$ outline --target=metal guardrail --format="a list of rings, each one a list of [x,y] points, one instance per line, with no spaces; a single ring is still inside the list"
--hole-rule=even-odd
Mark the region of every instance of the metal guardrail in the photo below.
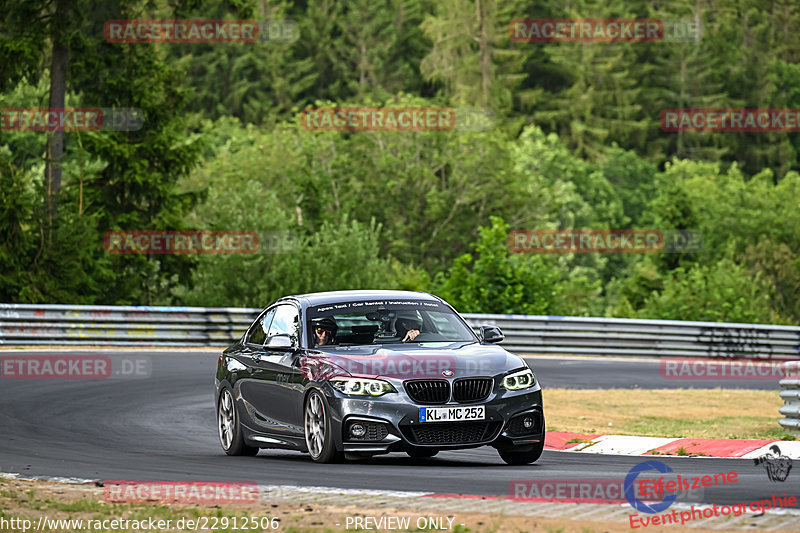
[[[503,346],[510,350],[528,353],[545,353],[586,355],[693,357],[720,357],[788,360],[800,358],[800,327],[752,324],[630,319],[515,315],[466,314],[465,318],[471,326],[485,324],[499,326],[505,335]]]
[[[702,356],[788,360],[800,358],[800,327],[751,324],[655,320],[518,315],[463,314],[473,328],[486,324],[499,326],[505,335],[504,348],[525,353],[547,353],[577,355],[653,356],[683,357]],[[226,346],[240,337],[262,309],[251,308],[164,307],[0,304],[0,344],[11,345],[81,344],[202,346]]]
[[[107,306],[9,304],[8,304],[0,304],[0,345],[84,345],[153,346],[226,346],[238,339],[259,313],[260,309],[234,308]]]
[[[785,416],[780,423],[788,431],[800,434],[800,327],[768,325],[631,319],[512,315],[464,314],[465,319],[474,329],[483,324],[501,327],[506,338],[502,345],[512,351],[531,354],[595,355],[654,357],[725,357],[786,361],[781,396],[786,403],[779,411]],[[261,310],[250,308],[161,307],[0,304],[0,345],[221,346],[227,346],[239,338]]]
[[[800,437],[800,361],[790,361],[780,364],[783,371],[784,378],[780,380],[780,385],[782,389],[780,396],[785,402],[784,406],[779,409],[779,412],[786,417],[780,420],[780,424],[790,433]]]

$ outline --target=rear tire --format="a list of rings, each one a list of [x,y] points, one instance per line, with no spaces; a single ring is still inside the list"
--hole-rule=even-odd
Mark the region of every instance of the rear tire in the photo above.
[[[345,454],[336,450],[333,440],[332,426],[329,413],[321,393],[314,389],[307,398],[304,410],[304,423],[306,446],[313,461],[320,463],[340,462]]]
[[[259,447],[252,447],[245,444],[244,438],[232,393],[225,387],[220,395],[218,410],[218,433],[222,447],[226,454],[232,456],[254,456],[259,452]]]

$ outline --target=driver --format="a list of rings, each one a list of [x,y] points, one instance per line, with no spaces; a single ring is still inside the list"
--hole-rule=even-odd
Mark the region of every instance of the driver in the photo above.
[[[422,321],[419,317],[416,311],[410,310],[397,311],[397,314],[395,324],[395,328],[398,337],[403,337],[401,342],[413,341],[420,333],[422,325]]]
[[[338,330],[338,326],[333,317],[326,317],[321,319],[317,319],[312,322],[312,330],[315,347],[320,346],[333,344],[335,341],[335,335]]]

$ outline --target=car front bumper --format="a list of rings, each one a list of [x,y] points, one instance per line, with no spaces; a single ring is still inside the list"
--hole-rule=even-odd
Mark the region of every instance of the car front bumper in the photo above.
[[[381,397],[365,399],[349,397],[331,389],[326,392],[334,439],[337,449],[350,453],[370,453],[374,454],[417,449],[460,449],[491,445],[499,449],[520,449],[540,443],[544,438],[544,419],[541,390],[538,386],[528,391],[494,393],[484,401],[465,403],[450,402],[445,404],[425,405],[415,403],[402,392],[387,394]],[[485,419],[481,421],[459,422],[420,422],[420,407],[460,407],[472,405],[485,405]],[[369,429],[367,438],[356,439],[348,435],[351,423],[357,421]],[[534,424],[527,429],[522,422],[526,415]]]

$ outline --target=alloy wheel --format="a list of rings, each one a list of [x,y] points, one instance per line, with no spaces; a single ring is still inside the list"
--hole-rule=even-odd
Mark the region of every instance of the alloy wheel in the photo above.
[[[230,450],[234,438],[235,418],[235,410],[232,396],[229,390],[224,390],[219,401],[218,424],[219,435],[221,444],[224,450]]]
[[[324,406],[321,398],[318,393],[312,393],[310,396],[306,405],[305,416],[305,434],[306,442],[309,452],[313,458],[317,458],[322,454],[325,441],[326,425]]]

